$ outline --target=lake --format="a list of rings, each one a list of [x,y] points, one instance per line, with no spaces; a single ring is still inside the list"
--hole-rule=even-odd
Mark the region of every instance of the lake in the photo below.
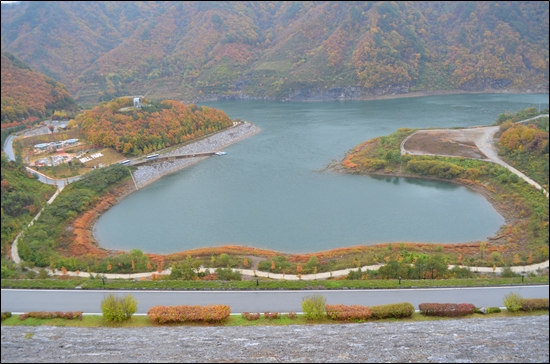
[[[385,100],[306,103],[259,101],[226,101],[210,102],[205,105],[224,110],[231,117],[249,121],[263,128],[261,132],[227,148],[225,156],[213,157],[168,176],[132,194],[99,218],[94,229],[94,234],[99,243],[106,248],[128,250],[136,248],[148,253],[169,253],[196,248],[236,244],[291,253],[317,252],[340,247],[391,242],[457,243],[484,239],[495,234],[504,221],[487,200],[466,188],[449,183],[407,178],[384,178],[319,171],[334,159],[342,159],[346,152],[365,140],[392,133],[399,128],[462,127],[493,124],[497,115],[506,111],[514,111],[531,106],[548,107],[548,94],[469,94],[390,99]]]

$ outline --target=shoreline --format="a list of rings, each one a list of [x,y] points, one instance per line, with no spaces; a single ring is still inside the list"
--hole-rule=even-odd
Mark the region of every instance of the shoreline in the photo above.
[[[455,180],[451,181],[444,179],[393,172],[395,173],[370,173],[367,175],[386,177],[397,177],[423,179],[452,183],[456,185],[466,187],[470,190],[483,196],[504,219],[504,222],[493,235],[482,240],[468,241],[440,245],[458,246],[457,247],[469,244],[478,244],[482,241],[486,240],[492,244],[501,245],[506,242],[503,235],[504,230],[509,226],[514,224],[521,220],[514,216],[514,213],[496,201],[493,193],[482,186],[477,185]],[[195,249],[191,249],[169,253],[145,253],[148,255],[157,257],[182,256],[189,252],[204,249],[218,250],[229,249],[235,246],[227,245],[221,245]],[[407,97],[416,97],[427,96],[428,94],[437,95],[459,93],[486,93],[484,92],[460,92],[450,91],[445,93],[439,92],[426,92],[412,93],[404,95],[389,95],[383,96],[380,98]],[[169,172],[165,172],[146,182],[140,188],[154,182],[164,176],[173,173],[208,157],[201,157],[194,161]],[[329,170],[340,173],[349,173],[349,171],[339,169],[334,161],[321,170]],[[316,254],[323,254],[328,251],[301,253],[297,254],[268,250],[274,254],[293,255]],[[258,133],[260,128],[242,137],[234,138],[224,146],[233,144],[247,137]],[[362,245],[351,247],[347,247],[335,248],[344,250],[347,248],[352,249],[358,247],[373,247],[386,245],[392,242],[386,242],[369,245]],[[121,250],[113,250],[102,247],[97,240],[94,235],[92,235],[98,247],[106,251],[115,252],[121,252]],[[135,191],[135,188],[117,199],[116,204],[124,198]],[[410,244],[422,245],[431,244],[424,242],[413,242]],[[243,251],[251,249],[247,246],[241,246]],[[499,93],[512,93],[516,91],[512,91],[498,92]],[[98,214],[97,219],[104,212]],[[256,249],[264,251],[268,249]],[[225,130],[231,130],[233,127]]]
[[[360,98],[334,98],[327,100],[316,99],[302,100],[292,100],[287,97],[278,99],[269,97],[256,96],[245,94],[227,95],[223,94],[211,95],[201,97],[197,97],[191,100],[190,103],[200,103],[216,101],[235,100],[259,100],[279,102],[319,102],[342,101],[362,101],[381,100],[433,96],[469,94],[548,94],[550,90],[525,89],[483,90],[475,91],[471,91],[456,89],[451,90],[422,90],[403,93],[393,93],[378,95],[366,95]],[[344,88],[356,86],[345,86]]]
[[[505,220],[504,224],[495,232],[495,236],[487,237],[486,240],[493,242],[498,243],[500,238],[500,233],[507,225],[511,225],[520,220],[513,216],[511,212],[496,202],[492,192],[478,185],[464,183],[463,181],[457,180],[448,180],[435,177],[417,176],[399,172],[385,173],[381,172],[377,173],[370,172],[366,174],[358,172],[353,174],[368,176],[410,178],[449,183],[467,188],[472,191],[484,197],[492,206]],[[348,171],[339,169],[334,166],[330,166],[326,168],[333,171],[336,173],[349,173]],[[482,240],[476,240],[476,241],[456,243],[448,245],[455,245],[477,243]]]
[[[260,128],[253,124],[248,122],[243,122],[239,124],[223,130],[217,133],[180,147],[175,148],[165,154],[167,156],[181,154],[192,154],[204,152],[210,152],[220,150],[260,132]],[[139,189],[144,187],[167,175],[171,174],[204,160],[210,157],[195,157],[163,162],[152,165],[138,167],[136,171],[134,171],[133,176],[136,181],[136,187]]]
[[[95,224],[100,217],[113,206],[119,203],[126,197],[142,188],[147,186],[168,175],[175,173],[195,164],[210,157],[205,157],[187,158],[169,162],[162,162],[161,165],[165,167],[164,170],[159,170],[153,166],[147,166],[139,167],[132,173],[132,180],[128,181],[121,186],[123,191],[113,197],[115,202],[111,204],[105,209],[96,212],[90,222],[87,228],[93,239],[97,248],[104,250],[109,253],[118,252],[123,252],[123,250],[105,248],[95,236]],[[244,122],[240,124],[223,130],[215,134],[202,139],[174,149],[166,155],[198,152],[195,148],[199,143],[210,144],[212,139],[218,139],[228,134],[231,138],[217,145],[218,150],[224,148],[243,140],[260,132],[262,129],[249,122]],[[140,184],[136,181],[135,174],[140,168],[157,171],[153,176],[140,180]],[[237,133],[244,128],[251,130],[241,132],[238,136],[232,137],[231,133]],[[155,256],[168,254],[146,253]]]

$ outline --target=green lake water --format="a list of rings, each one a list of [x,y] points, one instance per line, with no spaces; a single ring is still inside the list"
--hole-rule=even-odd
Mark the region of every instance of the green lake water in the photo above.
[[[320,172],[332,159],[341,159],[347,151],[367,139],[392,133],[399,128],[460,127],[492,124],[499,113],[535,106],[548,107],[548,94],[487,94],[483,95],[451,95],[365,101],[302,103],[256,101],[228,101],[210,102],[206,105],[224,110],[230,117],[247,120],[263,128],[261,132],[225,149],[228,155],[211,158],[163,178],[131,195],[105,213],[96,224],[93,232],[101,245],[107,248],[128,250],[137,248],[149,253],[170,253],[194,248],[236,244],[292,253],[315,252],[340,247],[387,242],[413,242],[452,243],[479,240],[493,235],[505,221],[483,197],[463,187],[448,183],[406,178],[385,178]]]

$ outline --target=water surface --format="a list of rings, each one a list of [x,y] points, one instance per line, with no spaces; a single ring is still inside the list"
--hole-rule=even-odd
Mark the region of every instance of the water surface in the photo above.
[[[264,248],[292,253],[321,251],[339,247],[401,241],[440,243],[464,242],[488,238],[496,232],[505,221],[483,197],[463,187],[448,183],[406,178],[377,178],[366,176],[317,172],[334,159],[341,159],[349,149],[370,138],[389,134],[402,127],[416,128],[491,125],[499,113],[548,104],[548,95],[489,94],[485,95],[448,95],[384,100],[312,103],[299,103],[256,101],[229,101],[211,102],[206,105],[224,110],[230,117],[248,120],[262,128],[262,132],[229,147],[225,156],[211,158],[166,177],[131,195],[103,215],[96,224],[95,235],[100,244],[108,248],[128,250],[134,248],[153,253],[168,253],[195,248],[234,244]]]

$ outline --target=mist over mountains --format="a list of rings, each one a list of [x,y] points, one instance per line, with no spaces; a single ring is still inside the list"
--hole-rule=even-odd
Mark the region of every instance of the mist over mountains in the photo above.
[[[36,70],[65,84],[80,103],[94,103],[123,95],[149,93],[147,97],[188,99],[262,97],[273,99],[358,99],[370,96],[432,90],[486,91],[508,89],[525,89],[548,92],[549,7],[547,2],[388,2],[384,1],[352,2],[212,2],[25,2],[2,5],[1,50],[10,52]]]

